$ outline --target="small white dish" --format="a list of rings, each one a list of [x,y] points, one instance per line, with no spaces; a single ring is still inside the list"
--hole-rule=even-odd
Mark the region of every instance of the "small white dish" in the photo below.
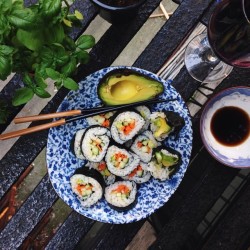
[[[250,168],[250,103],[250,88],[242,86],[241,87],[237,87],[226,89],[220,92],[210,100],[208,102],[205,107],[201,116],[200,123],[200,132],[202,140],[205,146],[208,151],[215,159],[224,164],[231,167],[238,168]],[[248,133],[245,140],[240,143],[236,145],[227,145],[216,139],[212,130],[212,119],[217,111],[226,107],[235,107],[240,109],[244,111],[248,117],[248,125],[247,129]]]

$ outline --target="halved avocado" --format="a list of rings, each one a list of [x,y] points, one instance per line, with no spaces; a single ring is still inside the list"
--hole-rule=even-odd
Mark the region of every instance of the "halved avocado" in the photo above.
[[[98,90],[97,90],[99,98],[107,105],[117,105],[130,103],[147,100],[154,98],[159,95],[164,91],[164,87],[162,83],[156,80],[130,69],[126,69],[122,68],[123,69],[117,69],[110,72],[106,75],[101,80],[98,86]]]

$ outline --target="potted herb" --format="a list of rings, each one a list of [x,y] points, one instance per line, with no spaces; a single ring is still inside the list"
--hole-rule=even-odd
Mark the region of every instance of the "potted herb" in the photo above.
[[[131,21],[136,15],[139,9],[139,7],[147,0],[90,0],[99,11],[100,16],[101,16],[106,20],[111,23],[116,24],[126,23]]]
[[[33,4],[25,8],[23,0],[5,0],[0,2],[0,79],[4,81],[11,72],[22,74],[24,86],[16,90],[13,97],[12,104],[16,106],[26,103],[35,95],[45,99],[51,96],[46,90],[47,86],[46,80],[49,78],[53,79],[56,87],[59,88],[63,86],[69,89],[74,90],[78,89],[78,85],[71,77],[75,72],[79,63],[87,63],[89,59],[89,55],[86,50],[94,46],[95,40],[91,35],[83,35],[75,42],[69,35],[72,26],[81,24],[80,20],[84,18],[78,10],[73,13],[69,13],[69,3],[65,0],[39,0],[37,4]],[[6,110],[3,104],[0,104],[0,121],[5,119]]]

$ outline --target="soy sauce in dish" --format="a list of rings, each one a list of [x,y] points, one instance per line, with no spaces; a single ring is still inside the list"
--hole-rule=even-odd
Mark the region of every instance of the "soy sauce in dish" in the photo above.
[[[226,146],[236,146],[244,142],[248,137],[250,133],[250,120],[249,116],[245,111],[240,108],[232,106],[227,106],[229,107],[224,107],[217,110],[214,114],[211,120],[210,128],[213,135],[218,142]]]

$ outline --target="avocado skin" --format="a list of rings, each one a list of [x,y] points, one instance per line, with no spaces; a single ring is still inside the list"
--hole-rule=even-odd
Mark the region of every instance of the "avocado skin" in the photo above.
[[[108,106],[112,106],[124,104],[153,99],[163,93],[164,87],[162,83],[156,80],[136,71],[132,69],[124,68],[118,68],[120,69],[115,69],[107,73],[100,81],[97,87],[97,93],[99,98],[104,104]],[[136,81],[136,85],[137,83],[143,90],[139,90],[137,94],[131,98],[125,99],[121,99],[113,97],[110,91],[106,91],[109,85],[110,78],[111,79],[117,78],[117,83],[122,77],[126,77],[126,81],[134,82],[133,78],[137,77],[139,81]],[[144,90],[144,89],[148,88],[148,92]],[[153,93],[151,92],[153,88]]]

